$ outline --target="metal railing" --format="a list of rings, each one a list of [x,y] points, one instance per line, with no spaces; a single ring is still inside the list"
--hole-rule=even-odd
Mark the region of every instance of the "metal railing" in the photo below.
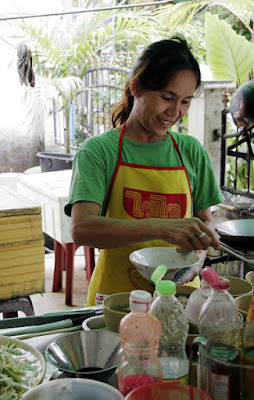
[[[254,128],[247,130],[246,129],[240,130],[236,127],[232,119],[228,110],[224,109],[222,112],[221,127],[221,172],[220,183],[221,189],[225,190],[233,194],[243,195],[254,199],[254,155],[253,151],[254,147]]]
[[[114,67],[113,65],[103,65],[99,66],[94,66],[88,69],[83,81],[84,90],[76,95],[76,100],[70,106],[69,131],[70,129],[70,147],[73,153],[80,147],[84,140],[89,137],[99,135],[108,130],[112,127],[111,118],[111,112],[113,105],[119,102],[123,95],[123,89],[124,83],[130,72],[130,68],[121,66]],[[55,145],[64,148],[64,138],[65,122],[62,108],[58,112],[53,104],[54,132]],[[177,124],[177,131],[186,133],[188,128],[181,119]],[[127,64],[131,64],[130,58]],[[121,62],[124,63],[123,59]]]

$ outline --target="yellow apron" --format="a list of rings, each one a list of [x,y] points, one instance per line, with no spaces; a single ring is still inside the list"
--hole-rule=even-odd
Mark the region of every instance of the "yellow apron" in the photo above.
[[[156,218],[190,218],[192,213],[192,195],[188,176],[177,143],[171,134],[172,141],[181,161],[182,166],[178,167],[153,167],[136,164],[126,163],[121,161],[122,144],[125,125],[123,126],[119,142],[119,158],[113,176],[108,195],[106,211],[106,217],[110,218],[127,219]],[[103,299],[108,295],[118,292],[127,292],[137,289],[142,289],[153,293],[155,287],[150,282],[143,278],[129,260],[129,254],[135,250],[146,247],[165,246],[174,246],[161,240],[153,240],[133,244],[118,248],[106,249],[100,249],[98,261],[92,275],[88,290],[87,306],[97,305],[102,303]],[[190,284],[199,288],[199,279],[195,278]]]

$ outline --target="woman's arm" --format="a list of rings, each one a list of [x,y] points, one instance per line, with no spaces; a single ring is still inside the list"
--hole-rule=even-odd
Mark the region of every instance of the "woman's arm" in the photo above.
[[[195,216],[202,220],[211,231],[214,232],[215,237],[219,240],[219,237],[215,230],[213,220],[212,213],[210,208],[209,208],[195,212]],[[188,277],[189,278],[181,282],[181,284],[186,283],[192,280],[200,273],[200,269],[203,267],[205,259],[206,259],[207,255],[208,248],[201,251],[199,252],[200,256],[200,261],[197,267],[192,271],[192,275]],[[219,249],[218,247],[217,250]]]
[[[100,216],[100,206],[96,203],[81,201],[76,203],[72,207],[72,234],[74,242],[79,245],[85,245],[90,247],[105,248],[114,248],[144,241],[159,239],[178,246],[180,252],[188,252],[194,250],[207,249],[212,245],[216,250],[220,248],[219,242],[214,232],[210,227],[203,211],[198,214],[205,218],[204,222],[200,218],[166,219],[148,219],[128,220],[109,218]],[[201,238],[199,237],[203,232],[207,234]]]

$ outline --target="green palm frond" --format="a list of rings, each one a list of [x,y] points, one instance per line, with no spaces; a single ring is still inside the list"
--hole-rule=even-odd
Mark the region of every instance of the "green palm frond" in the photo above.
[[[253,68],[254,64],[254,43],[247,41],[242,35],[237,35],[230,25],[223,21],[219,20],[217,16],[207,13],[205,17],[205,39],[207,51],[207,60],[210,66],[214,79],[227,79],[232,80],[235,82],[244,82]]]
[[[194,15],[210,3],[209,0],[199,0],[197,1],[187,1],[183,3],[171,4],[163,6],[159,8],[155,12],[155,16],[161,24],[165,25],[172,31],[174,31],[175,27],[181,24],[186,26],[190,22]]]
[[[47,77],[40,77],[40,76],[36,78],[36,84],[34,88],[28,86],[25,90],[24,102],[26,106],[27,120],[28,126],[33,124],[37,119],[44,120],[47,114],[49,114],[53,99],[56,100],[56,104],[60,103],[59,102],[59,98],[61,98],[64,106],[68,106],[74,98],[78,90],[82,90],[82,82],[80,78],[76,77],[56,77],[52,79]]]
[[[161,23],[167,26],[172,30],[179,24],[188,24],[195,15],[203,8],[208,8],[212,6],[221,6],[229,11],[237,17],[246,27],[253,35],[253,30],[250,25],[250,22],[254,20],[254,7],[253,0],[200,0],[198,1],[190,1],[179,3],[175,5],[166,5],[159,8],[155,13],[155,15]]]

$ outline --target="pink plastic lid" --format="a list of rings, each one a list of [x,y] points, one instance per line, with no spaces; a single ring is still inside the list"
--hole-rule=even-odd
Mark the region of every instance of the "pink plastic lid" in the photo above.
[[[203,271],[201,273],[202,278],[208,283],[212,286],[218,283],[218,282],[220,278],[216,271],[214,270],[210,267],[205,267]]]
[[[230,282],[229,280],[225,278],[221,278],[217,273],[217,272],[210,267],[205,267],[203,271],[201,272],[202,278],[212,286],[212,288],[213,288],[217,290],[228,290],[230,286]]]
[[[228,290],[230,286],[230,281],[228,279],[224,278],[219,278],[219,280],[216,284],[212,285],[211,285],[214,289],[219,290]]]

